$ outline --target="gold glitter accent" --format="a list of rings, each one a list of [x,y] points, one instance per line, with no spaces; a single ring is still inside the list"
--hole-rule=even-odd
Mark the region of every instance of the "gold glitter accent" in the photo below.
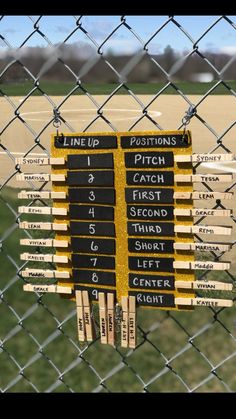
[[[128,244],[127,221],[126,211],[127,205],[125,201],[126,170],[136,170],[125,168],[124,152],[166,152],[172,151],[174,155],[187,155],[192,154],[191,133],[187,130],[185,133],[188,137],[188,146],[181,148],[142,148],[122,149],[120,143],[120,136],[133,136],[174,135],[185,134],[181,131],[152,131],[87,133],[62,133],[66,136],[100,137],[107,135],[117,136],[118,149],[89,149],[55,148],[54,143],[55,134],[51,134],[51,157],[63,157],[67,159],[68,154],[88,154],[113,153],[114,159],[114,164],[116,203],[114,207],[115,218],[114,219],[116,235],[116,252],[115,259],[116,285],[117,301],[121,302],[121,296],[127,296],[130,289],[128,283],[128,276],[129,272],[128,263],[128,255],[152,257],[168,257],[184,261],[194,261],[194,251],[189,251],[183,252],[175,251],[175,254],[152,254],[144,253],[130,254],[128,251]],[[167,171],[172,171],[176,174],[192,174],[192,163],[175,163],[173,168],[160,168],[160,170]],[[194,281],[194,274],[187,270],[177,270],[173,273],[164,273],[158,271],[158,275],[170,276],[175,275],[175,280]],[[177,233],[174,238],[165,236],[158,236],[158,240],[172,239],[179,242],[186,242],[193,241],[193,234],[183,234]],[[177,297],[185,297],[194,298],[195,294],[191,290],[183,292],[176,291],[156,290],[149,291],[164,294],[173,294]],[[174,224],[189,225],[193,224],[193,217],[174,217]],[[176,200],[174,206],[177,208],[193,208],[193,202],[190,200],[185,201],[181,200]],[[188,184],[175,184],[173,188],[176,192],[193,190],[192,185]],[[68,187],[62,183],[53,183],[52,191],[66,191],[68,194]],[[52,166],[52,173],[59,174],[66,174],[67,170],[64,166]],[[71,264],[57,264],[57,270],[66,270],[72,273]],[[56,207],[69,207],[69,203],[65,201],[55,200],[53,204]],[[54,222],[67,222],[69,226],[69,216],[65,217],[58,217],[54,216]],[[60,240],[70,240],[69,234],[56,234],[56,239]],[[74,286],[76,284],[63,280],[59,280],[58,285]],[[71,257],[71,253],[58,249],[56,254]],[[104,285],[98,286],[95,284],[81,284],[89,287],[104,288]],[[158,309],[167,310],[178,310],[178,307],[174,308],[157,307]],[[155,275],[155,272],[137,272],[135,273]],[[191,306],[185,306],[183,310],[193,310]],[[144,171],[156,170],[152,168],[145,168]],[[147,238],[149,236],[138,236],[138,239]],[[157,185],[158,189],[165,188],[165,186]],[[76,299],[73,297],[67,296],[62,298]],[[114,289],[114,287],[106,286],[107,289]],[[166,206],[172,206],[173,204],[163,204]],[[143,188],[139,184],[138,188]],[[132,287],[132,291],[137,290]]]

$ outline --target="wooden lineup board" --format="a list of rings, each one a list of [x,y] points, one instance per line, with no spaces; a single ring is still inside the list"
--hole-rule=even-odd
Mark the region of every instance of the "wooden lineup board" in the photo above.
[[[194,261],[193,251],[183,252],[173,249],[173,241],[193,241],[193,236],[189,234],[174,233],[174,225],[182,224],[186,225],[194,223],[192,218],[174,217],[174,208],[192,208],[192,200],[174,202],[173,192],[192,191],[192,184],[178,184],[174,182],[174,174],[192,174],[192,164],[174,163],[174,154],[192,155],[191,136],[189,130],[183,138],[184,132],[168,131],[158,137],[154,132],[114,133],[65,134],[56,138],[52,135],[51,157],[64,157],[67,162],[66,167],[52,166],[52,174],[66,174],[70,186],[53,182],[53,191],[65,191],[70,202],[54,200],[54,207],[67,207],[70,215],[64,219],[55,216],[55,222],[69,222],[70,229],[68,234],[57,233],[56,240],[67,240],[70,234],[73,254],[57,249],[57,255],[67,255],[73,263],[68,268],[74,282],[60,281],[59,285],[65,285],[88,289],[91,298],[97,301],[99,289],[115,291],[117,301],[121,303],[121,296],[135,295],[139,304],[143,306],[153,306],[161,308],[178,309],[174,302],[174,297],[194,297],[194,294],[174,289],[174,280],[194,280],[194,275],[192,271],[173,270],[173,260]],[[65,265],[57,264],[57,270],[65,269]]]
[[[122,306],[121,345],[135,348],[136,336],[135,328],[136,316],[136,306],[169,310],[190,310],[195,306],[232,306],[232,299],[197,298],[194,290],[232,290],[232,284],[215,281],[198,281],[195,277],[195,270],[226,270],[230,268],[230,262],[195,260],[194,250],[221,252],[230,251],[231,243],[194,242],[194,233],[228,236],[233,232],[231,226],[194,225],[194,216],[231,217],[232,209],[193,208],[193,200],[232,199],[233,192],[194,192],[194,182],[232,182],[232,174],[193,174],[193,162],[214,162],[234,159],[233,154],[192,154],[192,140],[190,131],[156,131],[85,133],[60,133],[51,135],[51,158],[17,158],[16,163],[22,165],[51,165],[51,174],[40,173],[36,174],[22,173],[17,175],[17,180],[52,181],[52,190],[20,191],[18,198],[34,200],[32,205],[19,207],[19,212],[29,214],[53,214],[53,223],[30,222],[24,221],[19,223],[20,228],[36,230],[52,230],[56,232],[54,239],[21,239],[20,244],[30,246],[55,247],[56,254],[42,254],[22,253],[21,260],[55,263],[55,269],[25,269],[20,272],[29,282],[31,278],[52,278],[52,285],[28,284],[23,287],[27,291],[50,292],[60,293],[62,297],[76,301],[79,340],[85,340],[85,328],[88,341],[94,338],[90,307],[90,302],[99,302],[101,342],[114,344],[114,306]],[[34,201],[52,199],[52,207],[34,206]]]

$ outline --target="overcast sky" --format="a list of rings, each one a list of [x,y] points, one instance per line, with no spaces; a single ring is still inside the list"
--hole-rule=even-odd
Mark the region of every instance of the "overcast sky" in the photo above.
[[[236,53],[236,30],[231,26],[225,20],[221,19],[219,23],[199,42],[199,48],[203,50],[210,50],[216,52],[223,52]],[[32,31],[34,22],[37,20],[38,16],[4,16],[0,22],[0,35],[5,37],[13,48],[18,48]],[[148,46],[150,53],[161,53],[165,47],[169,44],[178,51],[188,50],[192,50],[192,42],[170,21],[160,33],[159,32]],[[72,16],[44,16],[39,23],[39,28],[50,40],[54,44],[62,42],[67,36],[76,26],[76,18]],[[109,33],[120,24],[120,16],[83,16],[81,20],[82,25],[97,42],[100,45]],[[105,53],[108,49],[115,54],[130,54],[140,48],[141,44],[136,40],[134,36],[126,27],[122,26],[103,47]],[[127,16],[126,21],[142,39],[145,43],[154,34],[158,27],[168,20],[168,16]],[[191,36],[196,41],[206,29],[218,19],[218,16],[175,16],[175,18]],[[37,32],[27,41],[26,46],[47,46],[47,43]],[[78,30],[66,42],[70,44],[81,41],[89,41],[82,31]],[[230,16],[230,18],[236,25],[236,16]],[[0,40],[0,49],[4,48],[4,43]]]

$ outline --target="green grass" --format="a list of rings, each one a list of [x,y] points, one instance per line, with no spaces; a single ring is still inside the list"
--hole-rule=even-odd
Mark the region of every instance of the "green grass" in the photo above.
[[[39,87],[46,93],[51,96],[63,96],[68,94],[75,86],[75,82],[47,81],[40,81]],[[1,95],[16,96],[26,96],[34,87],[33,83],[29,81],[21,83],[0,84]],[[205,94],[216,82],[207,83],[178,81],[173,83],[185,94]],[[162,82],[156,83],[127,83],[127,86],[136,94],[156,94],[164,87],[166,83]],[[82,85],[90,94],[97,95],[109,95],[119,84],[93,84],[83,83]],[[225,95],[231,93],[222,84],[214,90],[211,94]],[[167,94],[179,94],[173,87],[169,87],[162,93]],[[236,81],[228,81],[226,84],[236,92]],[[125,88],[121,88],[116,94],[127,94],[127,90]],[[84,94],[82,90],[79,87],[73,94],[77,95],[80,94]],[[37,90],[32,94],[37,95],[41,95],[40,90]]]
[[[33,335],[44,348],[40,357],[24,369],[24,376],[8,390],[12,392],[29,392],[35,390],[30,386],[29,380],[42,392],[49,388],[58,378],[58,374],[53,365],[62,373],[67,370],[55,391],[66,392],[71,388],[76,392],[89,392],[100,385],[100,378],[93,372],[92,366],[102,379],[108,375],[105,383],[110,391],[128,392],[143,391],[143,385],[134,373],[134,370],[146,383],[162,371],[158,379],[153,379],[146,390],[154,392],[183,392],[187,389],[178,378],[179,375],[191,389],[210,374],[211,367],[201,355],[201,351],[215,366],[235,351],[235,307],[221,312],[218,316],[219,322],[214,320],[213,313],[210,309],[202,308],[187,312],[171,312],[169,318],[165,311],[145,309],[138,310],[138,348],[128,356],[129,350],[118,347],[118,352],[109,346],[99,344],[99,339],[88,347],[77,342],[77,331],[75,317],[62,324],[62,331],[53,341],[49,340],[58,328],[57,318],[61,323],[75,307],[74,303],[54,295],[45,294],[36,306],[37,296],[33,293],[24,293],[22,289],[23,281],[15,278],[20,262],[19,254],[25,250],[19,246],[19,237],[25,237],[23,232],[16,228],[4,241],[0,258],[0,288],[5,289],[3,301],[0,305],[0,339],[3,343],[4,350],[0,353],[0,388],[4,390],[19,373],[19,369],[13,360],[17,360],[19,367],[23,367],[33,357],[39,353],[39,346],[29,335]],[[24,205],[24,201],[19,202],[17,198],[17,190],[5,187],[0,197],[0,238],[15,224],[16,217],[5,203],[8,202],[15,211],[18,205]],[[232,391],[236,391],[236,381],[235,362],[233,358],[222,364],[217,372],[224,382],[228,384]],[[214,375],[212,380],[205,383],[198,391],[225,392],[225,387]],[[201,330],[203,331],[193,339],[197,349],[188,344],[188,339]],[[165,369],[165,359],[174,358],[170,365],[174,371]],[[77,348],[69,341],[68,337],[78,344],[79,349],[85,349],[80,358]],[[16,326],[23,316],[23,328]],[[174,357],[183,348],[187,349],[180,356]],[[96,306],[94,318],[98,319],[98,311]],[[123,355],[127,355],[125,362],[121,362]],[[77,361],[73,369],[67,367]],[[113,368],[117,371],[109,376]],[[16,262],[17,266],[13,265],[12,260]],[[220,321],[226,327],[222,328]],[[48,345],[44,344],[48,338]]]

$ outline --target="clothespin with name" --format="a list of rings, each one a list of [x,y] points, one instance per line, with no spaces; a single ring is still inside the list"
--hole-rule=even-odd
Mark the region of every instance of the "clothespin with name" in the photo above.
[[[114,346],[115,342],[115,309],[114,294],[112,293],[107,293],[107,318],[108,338],[108,344]]]
[[[107,307],[106,302],[105,293],[100,292],[98,293],[99,311],[100,329],[101,343],[103,344],[107,344],[108,342],[108,337],[107,318]]]
[[[83,306],[82,291],[76,290],[75,292],[76,302],[77,320],[78,338],[79,341],[83,342],[86,340],[85,329],[84,315]]]
[[[78,339],[78,340],[82,342],[87,341],[89,342],[94,340],[95,336],[95,328],[92,316],[91,307],[89,299],[88,291],[84,291],[76,290],[75,293],[76,300],[77,316]]]
[[[125,348],[129,347],[134,349],[136,346],[136,300],[134,296],[128,296],[130,297],[122,296],[121,299],[122,314],[121,327],[121,346]]]
[[[136,323],[136,300],[134,296],[129,296],[129,338],[129,347],[134,349],[136,346]]]
[[[122,314],[121,327],[121,347],[127,348],[128,346],[128,339],[129,335],[128,326],[128,319],[129,321],[128,314],[128,297],[124,296],[122,296],[121,299]]]
[[[93,319],[92,317],[91,306],[89,299],[88,291],[82,291],[83,312],[83,313],[85,329],[86,339],[89,342],[94,340],[95,336],[95,329]]]

